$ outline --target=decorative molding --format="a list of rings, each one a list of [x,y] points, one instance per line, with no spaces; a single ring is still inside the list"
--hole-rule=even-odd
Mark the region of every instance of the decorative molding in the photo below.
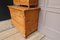
[[[48,7],[46,10],[50,12],[54,12],[58,14],[60,14],[60,8]]]
[[[55,7],[60,8],[60,0],[48,0],[48,7],[52,7],[57,8]]]
[[[52,0],[48,0],[47,2],[47,6],[46,11],[52,12],[56,12],[58,15],[60,12],[60,5],[59,7],[60,3],[59,0],[54,0],[56,1]]]

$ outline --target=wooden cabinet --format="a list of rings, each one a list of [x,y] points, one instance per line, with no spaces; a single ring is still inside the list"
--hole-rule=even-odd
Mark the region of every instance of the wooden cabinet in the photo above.
[[[38,0],[13,0],[14,4],[17,5],[24,5],[29,6],[33,6],[37,7],[38,5]]]
[[[38,8],[31,8],[23,7],[13,6],[9,6],[10,14],[11,12],[12,24],[18,29],[16,30],[20,30],[18,31],[22,33],[24,37],[26,37],[30,34],[38,29],[38,19],[40,8],[36,7]]]

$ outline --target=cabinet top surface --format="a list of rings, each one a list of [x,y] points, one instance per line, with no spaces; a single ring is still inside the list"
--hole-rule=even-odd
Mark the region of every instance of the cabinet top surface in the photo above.
[[[26,7],[16,6],[9,6],[7,7],[12,8],[24,11],[25,10],[31,10],[40,9],[38,7],[30,8]]]

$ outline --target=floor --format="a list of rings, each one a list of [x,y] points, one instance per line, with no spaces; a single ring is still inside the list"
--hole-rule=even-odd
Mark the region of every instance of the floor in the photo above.
[[[16,29],[16,28],[11,25],[11,21],[9,20],[4,21],[0,22],[0,40],[48,40],[46,36],[37,31],[34,33],[33,32],[30,36],[29,35],[27,39],[24,38]],[[9,28],[8,29],[8,27],[9,27]],[[2,29],[1,30],[1,28],[2,28]],[[5,29],[4,30],[4,28],[5,28]]]

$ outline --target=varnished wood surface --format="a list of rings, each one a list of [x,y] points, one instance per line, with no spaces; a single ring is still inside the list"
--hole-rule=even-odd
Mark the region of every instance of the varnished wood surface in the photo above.
[[[38,6],[38,0],[13,0],[13,3],[16,5],[21,5],[32,6]]]
[[[17,29],[22,33],[24,37],[26,37],[33,32],[37,30],[38,26],[38,19],[40,8],[31,8],[21,7],[15,6],[11,6],[9,7],[10,11],[12,20],[12,24],[15,26],[16,26]]]

